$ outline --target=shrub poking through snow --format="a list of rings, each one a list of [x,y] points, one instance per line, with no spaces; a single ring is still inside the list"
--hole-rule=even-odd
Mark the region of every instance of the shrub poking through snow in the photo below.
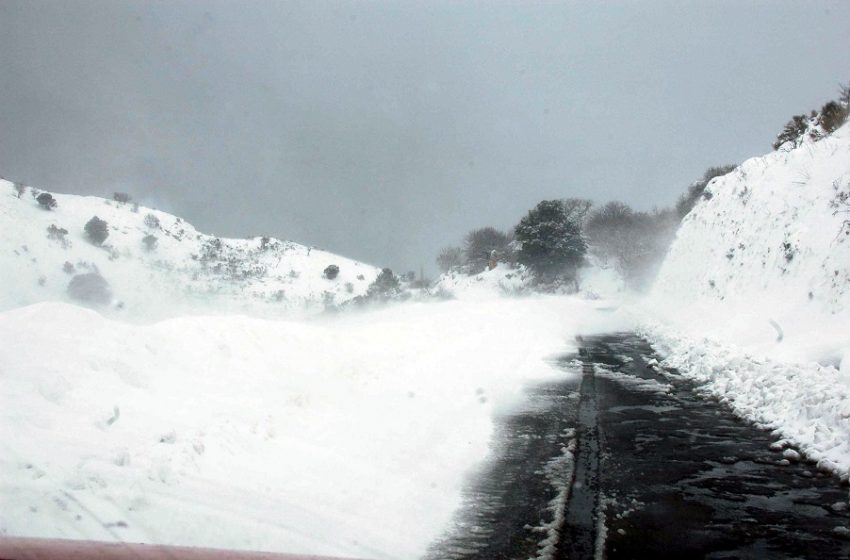
[[[126,203],[130,202],[132,197],[128,193],[118,192],[113,193],[113,200],[120,203]]]
[[[69,261],[65,261],[65,262],[62,269],[66,274],[73,274],[76,270],[74,265],[70,262]]]
[[[109,234],[108,229],[108,225],[106,221],[95,216],[87,222],[84,228],[87,236],[92,243],[96,245],[100,245],[105,241]]]
[[[144,223],[148,228],[153,229],[157,229],[160,225],[160,221],[158,217],[152,213],[148,213],[144,219]]]
[[[366,295],[355,299],[359,303],[364,303],[376,301],[402,300],[409,294],[403,291],[400,283],[398,277],[393,274],[392,270],[388,268],[383,268],[373,283],[368,287]]]
[[[58,227],[54,224],[51,224],[47,229],[47,237],[51,240],[58,241],[63,248],[67,248],[70,244],[66,239],[65,236],[68,232],[66,229]]]
[[[835,101],[830,101],[823,106],[820,112],[819,122],[825,133],[829,134],[833,132],[847,121],[848,113],[848,109],[841,104]]]
[[[155,250],[158,242],[158,238],[153,235],[149,234],[143,237],[142,242],[144,246],[147,251],[151,251]]]
[[[796,115],[784,126],[783,130],[772,145],[773,149],[777,150],[789,143],[792,147],[796,147],[805,134],[808,128],[809,120],[805,115]]]
[[[58,204],[51,194],[47,193],[40,193],[36,199],[38,203],[42,208],[46,210],[50,210],[57,207]]]
[[[26,189],[26,188],[23,184],[19,183],[14,183],[13,185],[17,198],[21,198]]]
[[[74,276],[69,283],[67,291],[69,296],[73,299],[84,303],[98,305],[108,305],[112,299],[112,292],[108,282],[98,272],[89,272],[91,273],[79,274]]]
[[[324,269],[323,273],[324,277],[330,280],[334,279],[338,276],[339,272],[339,268],[336,264],[331,264]]]

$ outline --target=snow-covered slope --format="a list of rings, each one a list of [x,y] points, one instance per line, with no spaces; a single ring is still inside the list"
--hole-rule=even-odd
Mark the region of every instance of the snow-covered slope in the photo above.
[[[377,268],[323,251],[272,238],[222,239],[200,233],[180,218],[156,210],[94,197],[53,194],[58,204],[52,211],[41,208],[28,187],[19,197],[12,183],[0,180],[0,286],[0,311],[41,301],[71,301],[66,290],[74,275],[97,271],[110,283],[112,302],[99,308],[100,312],[135,319],[152,319],[198,312],[249,312],[267,315],[320,310],[327,304],[339,304],[364,293],[379,272]],[[107,222],[109,235],[102,246],[95,246],[85,235],[84,226],[94,215]],[[324,269],[332,264],[339,266],[339,275],[331,281],[323,276]],[[150,251],[142,239],[152,235],[156,240]],[[51,226],[68,231],[48,235]]]
[[[846,125],[827,138],[789,151],[780,151],[748,160],[730,174],[713,180],[708,187],[711,199],[702,201],[685,219],[661,269],[653,291],[655,302],[674,311],[684,305],[702,305],[707,313],[733,314],[743,321],[721,325],[724,333],[734,329],[734,339],[766,344],[765,349],[790,358],[837,362],[839,348],[850,345],[850,331],[829,332],[828,326],[845,327],[850,316],[850,237],[843,223],[850,215],[836,211],[834,203],[841,193],[850,192],[850,125]],[[784,345],[775,345],[776,332],[769,320],[774,320],[784,332]]]
[[[746,161],[730,174],[714,179],[707,187],[708,196],[686,217],[662,267],[645,309],[658,320],[647,325],[646,332],[669,357],[667,363],[707,383],[707,388],[729,402],[742,415],[780,430],[781,434],[803,446],[809,455],[850,469],[850,236],[844,221],[850,218],[842,201],[850,191],[850,125],[846,125],[827,138]]]

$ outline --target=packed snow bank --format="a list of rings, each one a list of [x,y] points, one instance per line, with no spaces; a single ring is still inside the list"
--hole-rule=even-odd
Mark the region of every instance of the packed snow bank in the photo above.
[[[776,428],[816,457],[832,461],[845,471],[850,467],[850,246],[845,213],[838,212],[842,193],[850,193],[850,125],[846,125],[829,137],[818,142],[748,160],[733,172],[708,183],[708,194],[684,220],[642,312],[654,318],[643,326],[644,333],[668,356],[667,363],[705,382],[710,390],[730,403],[741,415]]]
[[[310,247],[266,237],[247,239],[225,239],[203,234],[178,217],[149,208],[92,197],[52,194],[58,205],[50,211],[39,206],[28,186],[19,196],[12,183],[0,179],[0,286],[0,311],[44,301],[74,302],[67,289],[74,276],[98,272],[108,283],[112,294],[96,307],[104,314],[136,321],[148,321],[193,313],[235,312],[275,316],[311,313],[362,296],[379,272],[378,268]],[[108,237],[98,246],[86,237],[84,227],[94,215],[107,223]],[[338,276],[328,279],[322,272],[331,264],[339,266]]]
[[[378,558],[412,558],[420,555],[450,520],[459,503],[463,476],[487,456],[494,414],[515,404],[525,383],[568,374],[550,365],[551,356],[575,350],[574,335],[628,328],[617,314],[598,310],[602,303],[563,297],[401,304],[387,309],[298,322],[231,316],[175,318],[147,326],[117,322],[77,306],[49,302],[0,313],[0,417],[0,534],[116,540],[330,554]]]
[[[674,368],[703,384],[703,388],[729,406],[735,413],[764,427],[776,430],[777,439],[782,447],[794,444],[810,459],[818,462],[819,468],[846,476],[850,467],[850,377],[831,366],[824,366],[814,363],[797,363],[774,360],[750,352],[740,346],[705,338],[698,338],[679,334],[678,327],[655,324],[642,327],[642,333],[665,358],[662,365]]]

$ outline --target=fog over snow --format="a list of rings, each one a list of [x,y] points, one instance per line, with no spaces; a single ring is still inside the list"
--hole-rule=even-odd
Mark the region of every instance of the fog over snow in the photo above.
[[[0,4],[0,176],[56,192],[107,196],[125,190],[147,205],[181,216],[206,233],[227,237],[273,235],[402,272],[423,266],[433,275],[436,252],[475,226],[512,227],[523,213],[540,199],[571,196],[622,200],[640,209],[668,205],[710,165],[737,163],[764,150],[788,116],[823,103],[846,76],[850,5],[846,2],[570,2],[347,2],[111,1],[41,2],[6,0]]]

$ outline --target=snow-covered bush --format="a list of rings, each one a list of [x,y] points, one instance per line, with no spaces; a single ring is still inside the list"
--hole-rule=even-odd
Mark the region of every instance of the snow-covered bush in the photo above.
[[[809,118],[805,115],[795,115],[786,124],[772,145],[773,149],[777,150],[787,145],[796,147],[804,136],[809,126]]]
[[[152,251],[156,248],[158,241],[157,237],[151,234],[147,234],[142,238],[142,242],[144,246],[147,251]]]
[[[89,240],[96,245],[100,245],[105,241],[109,234],[108,229],[108,225],[106,221],[101,219],[97,216],[93,216],[85,225],[84,230]]]
[[[112,292],[108,282],[97,272],[88,273],[75,275],[71,280],[67,289],[68,295],[73,299],[87,304],[104,305],[109,304],[112,299]]]
[[[354,299],[355,303],[360,304],[365,304],[377,302],[397,301],[407,299],[410,295],[408,291],[404,289],[398,277],[388,268],[383,268],[376,278],[374,282],[370,284],[365,295]]]
[[[64,248],[70,247],[69,241],[65,237],[69,231],[65,229],[58,227],[54,224],[51,224],[47,229],[47,237],[51,240],[58,241],[60,245]]]
[[[160,227],[160,221],[158,217],[152,213],[148,213],[144,219],[144,223],[148,228],[152,229],[156,229]]]

